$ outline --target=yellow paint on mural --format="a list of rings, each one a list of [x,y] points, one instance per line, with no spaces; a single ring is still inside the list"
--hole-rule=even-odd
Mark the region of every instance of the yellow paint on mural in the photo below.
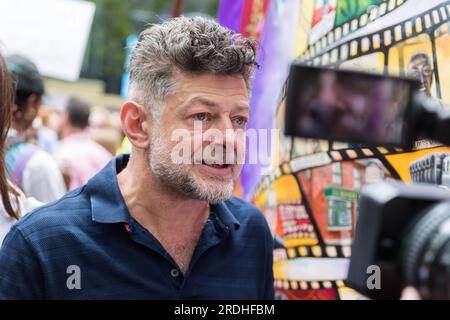
[[[243,197],[243,191],[242,186],[240,181],[236,181],[238,182],[235,182],[233,192],[234,195],[241,198]]]
[[[449,63],[448,57],[450,50],[450,28],[448,28],[446,34],[439,37],[436,40],[437,57],[439,72],[440,84],[442,96],[442,100],[446,102],[446,103],[450,103],[450,72],[448,72],[450,65],[450,61]]]
[[[439,147],[437,148],[427,149],[414,152],[410,153],[405,153],[394,155],[385,156],[387,160],[398,173],[402,181],[406,183],[411,183],[411,178],[409,170],[409,167],[412,162],[417,160],[429,154],[437,152],[450,152],[450,147]]]
[[[299,188],[296,180],[294,176],[290,175],[284,175],[278,179],[272,184],[272,188],[276,195],[276,204],[290,203],[294,200],[301,201],[301,196]]]
[[[254,205],[264,211],[264,210],[268,205],[289,204],[294,202],[301,202],[301,197],[300,190],[298,186],[297,182],[294,176],[290,175],[284,175],[279,178],[273,182],[270,189],[262,191],[258,196],[253,199]],[[268,203],[268,197],[269,191],[275,195],[275,203],[271,204]],[[311,243],[309,242],[305,243],[301,242],[302,243],[298,245],[305,245]]]
[[[297,56],[301,54],[302,52],[306,50],[308,42],[308,36],[310,32],[312,23],[313,12],[314,12],[315,1],[308,0],[310,1],[302,1],[300,10],[301,19],[299,19],[299,24],[298,28],[296,45],[295,50],[295,55]]]
[[[254,205],[259,208],[261,209],[265,207],[266,206],[267,198],[267,191],[262,191],[253,201]]]
[[[296,238],[292,239],[284,240],[284,245],[288,248],[292,248],[302,246],[313,246],[318,244],[318,240],[317,239],[299,238]]]
[[[277,279],[282,279],[286,277],[288,269],[287,267],[287,263],[284,261],[274,261],[273,266],[274,278]]]

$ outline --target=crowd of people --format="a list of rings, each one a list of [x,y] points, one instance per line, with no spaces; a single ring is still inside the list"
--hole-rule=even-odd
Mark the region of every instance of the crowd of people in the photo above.
[[[35,207],[57,200],[67,192],[82,186],[108,163],[114,156],[120,145],[121,134],[119,130],[107,125],[108,119],[104,121],[92,121],[93,107],[89,102],[77,97],[70,97],[64,105],[56,108],[43,105],[45,91],[43,78],[36,66],[29,58],[21,55],[11,55],[1,59],[1,120],[2,143],[3,147],[1,156],[2,168],[6,175],[2,177],[2,202],[0,220],[0,244],[12,224],[21,216]]]

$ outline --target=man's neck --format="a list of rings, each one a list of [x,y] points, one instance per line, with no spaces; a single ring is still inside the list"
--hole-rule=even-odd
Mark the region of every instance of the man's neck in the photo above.
[[[117,176],[119,187],[127,207],[132,217],[151,233],[176,262],[180,270],[184,274],[188,271],[192,257],[210,212],[208,203],[186,197],[168,189],[161,182],[150,170],[146,155],[133,153],[126,168]]]
[[[170,190],[162,184],[158,177],[153,174],[149,168],[149,165],[143,156],[134,154],[130,158],[128,165],[118,176],[119,187],[128,209],[133,217],[146,228],[164,237],[170,233],[175,238],[182,237],[187,233],[200,233],[209,215],[209,206],[207,202],[192,199]]]

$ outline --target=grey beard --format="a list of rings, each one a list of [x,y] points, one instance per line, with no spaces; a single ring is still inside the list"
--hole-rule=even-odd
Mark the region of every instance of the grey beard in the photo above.
[[[222,202],[231,197],[233,190],[233,181],[231,180],[225,185],[226,181],[212,178],[212,182],[200,181],[200,176],[196,179],[193,173],[183,164],[176,164],[171,161],[171,152],[167,149],[160,130],[155,129],[152,133],[151,147],[148,156],[148,160],[150,168],[159,179],[164,186],[178,193],[193,199],[205,201],[211,204],[216,204]],[[215,184],[213,180],[218,181]]]

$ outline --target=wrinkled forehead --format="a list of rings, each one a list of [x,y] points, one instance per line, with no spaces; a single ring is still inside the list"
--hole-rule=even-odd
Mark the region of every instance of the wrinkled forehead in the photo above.
[[[243,100],[248,101],[248,90],[245,81],[242,76],[237,75],[221,75],[209,74],[189,75],[184,74],[175,77],[175,83],[173,94],[183,100],[183,101],[203,96],[208,97],[211,99],[225,100]]]

